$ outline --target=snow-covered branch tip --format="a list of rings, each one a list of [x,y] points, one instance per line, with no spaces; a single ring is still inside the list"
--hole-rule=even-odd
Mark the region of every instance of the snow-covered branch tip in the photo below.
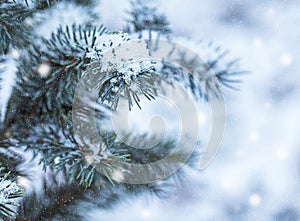
[[[9,173],[7,173],[4,177],[0,178],[0,219],[5,220],[8,218],[13,219],[11,218],[15,218],[17,214],[15,209],[18,205],[17,203],[12,200],[15,198],[17,198],[22,196],[22,192],[21,188],[17,185],[16,181],[11,181],[13,180],[8,179]]]

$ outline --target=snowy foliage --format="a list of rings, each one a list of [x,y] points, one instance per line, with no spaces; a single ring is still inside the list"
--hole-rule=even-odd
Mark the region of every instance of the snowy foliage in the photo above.
[[[20,191],[20,189],[17,185],[16,182],[13,182],[9,180],[5,180],[1,179],[0,182],[0,204],[4,204],[8,202],[10,197]]]
[[[279,220],[299,220],[299,135],[299,64],[295,61],[299,50],[298,38],[299,34],[299,29],[294,19],[299,19],[299,1],[273,1],[200,1],[196,0],[188,1],[159,1],[174,28],[174,32],[184,37],[188,35],[193,39],[205,38],[221,44],[225,48],[229,48],[230,54],[240,58],[246,70],[251,71],[251,75],[247,76],[242,85],[238,87],[241,91],[232,95],[225,92],[229,97],[227,101],[228,125],[222,148],[214,162],[204,172],[187,171],[187,185],[176,190],[173,198],[165,201],[149,198],[145,195],[117,207],[117,212],[91,210],[87,219],[96,221],[99,216],[105,219],[116,220],[121,216],[125,220],[153,220],[168,221],[180,218],[190,221],[201,220],[264,220],[268,221]],[[106,22],[114,24],[117,28],[123,26],[121,9],[112,16],[105,16]],[[212,57],[215,52],[209,49],[204,41],[199,51],[204,59]],[[183,43],[194,50],[195,46],[190,39]],[[120,0],[114,4],[122,5],[127,6]]]
[[[13,199],[21,196],[21,189],[17,184],[15,181],[12,181],[8,179],[9,173],[8,173],[4,175],[6,176],[0,178],[0,218],[1,220],[5,220],[13,218],[15,218],[16,214],[16,206],[18,206],[18,204]],[[1,170],[3,169],[2,167]]]
[[[153,62],[149,61],[139,61],[141,62],[136,62],[128,64],[124,67],[118,70],[120,77],[126,84],[130,85],[135,80],[138,75],[139,74],[145,72],[150,72],[154,70]],[[116,83],[114,82],[119,81],[121,80],[115,78],[111,80],[111,83]]]
[[[221,150],[212,164],[204,171],[198,171],[185,166],[182,171],[185,175],[182,182],[175,182],[170,199],[153,198],[146,194],[136,195],[140,188],[123,185],[114,187],[107,183],[105,188],[97,182],[95,189],[82,188],[75,185],[68,186],[64,181],[58,185],[60,189],[56,192],[50,188],[43,188],[43,181],[56,185],[56,179],[45,173],[36,165],[38,172],[33,172],[27,186],[34,186],[38,193],[28,194],[24,206],[28,214],[35,213],[28,219],[33,220],[37,219],[62,220],[66,216],[71,220],[120,220],[152,220],[167,221],[181,219],[189,221],[202,220],[246,220],[287,221],[300,219],[299,190],[299,79],[299,65],[296,60],[299,49],[299,28],[297,22],[299,18],[299,1],[246,1],[230,0],[222,1],[174,0],[170,1],[156,0],[157,9],[165,11],[166,17],[155,10],[151,4],[147,8],[138,6],[132,12],[126,27],[124,11],[129,3],[122,0],[104,0],[99,4],[107,7],[85,8],[74,3],[88,1],[58,1],[44,0],[52,3],[38,10],[32,17],[23,18],[27,26],[34,26],[35,41],[29,44],[14,42],[11,36],[24,36],[16,29],[12,34],[5,29],[1,51],[4,55],[0,62],[1,120],[5,118],[7,109],[11,104],[7,104],[12,88],[16,70],[27,85],[18,88],[22,88],[20,95],[29,98],[16,109],[11,109],[8,114],[18,113],[21,117],[16,119],[20,122],[30,125],[35,123],[34,113],[40,113],[40,107],[47,108],[40,116],[44,117],[57,106],[66,108],[65,114],[69,111],[74,85],[61,90],[63,84],[71,79],[79,77],[91,60],[100,60],[102,55],[110,49],[132,39],[151,37],[156,38],[162,34],[170,34],[169,24],[165,18],[172,24],[173,40],[198,53],[202,59],[210,64],[226,86],[237,88],[242,91],[232,95],[226,90],[227,127]],[[56,128],[59,132],[47,131],[41,136],[41,130],[33,131],[34,144],[39,153],[39,159],[52,169],[63,168],[63,172],[70,176],[65,167],[77,166],[73,178],[83,183],[90,182],[93,170],[82,164],[81,154],[73,145],[66,149],[71,142],[65,139],[66,128]],[[142,76],[141,72],[152,72],[155,67],[151,63],[143,62],[130,64],[116,71],[108,82],[113,94],[118,92],[118,83],[122,82],[126,85],[135,88],[135,82]],[[102,23],[111,25],[108,30],[123,30],[131,34],[109,31],[99,28],[95,39],[92,34],[75,40],[73,34],[80,36],[79,25],[72,29],[74,23],[87,27],[101,27]],[[243,68],[253,73],[237,86],[238,80],[236,76],[238,68],[235,57],[241,57]],[[110,154],[104,146],[95,150],[88,161],[104,162]],[[36,49],[29,48],[34,56],[26,56],[18,57],[13,47],[26,46],[37,43]],[[45,97],[32,97],[33,92],[45,90],[43,84],[47,85],[48,96],[43,105],[31,108]],[[13,188],[0,192],[0,198],[6,200],[8,194],[16,188],[14,182],[1,180],[0,186],[4,187],[9,184]],[[1,19],[10,17],[11,13],[3,10],[4,6],[0,2]],[[160,181],[145,187],[158,190],[164,181]],[[122,172],[115,170],[112,175],[118,180],[123,178]],[[36,1],[27,0],[30,9],[37,7]],[[128,199],[108,210],[120,198]],[[26,127],[19,127],[17,133],[28,132]],[[13,133],[9,130],[0,137],[8,137]],[[233,59],[221,48],[228,48]],[[31,168],[22,165],[22,169],[28,172]],[[209,117],[204,115],[199,121],[206,121]],[[140,128],[146,127],[142,117]],[[198,40],[203,38],[208,39],[195,43],[192,39]],[[224,69],[229,73],[224,79]],[[93,33],[93,29],[87,29],[87,33]],[[97,155],[103,149],[102,158]],[[28,144],[21,143],[18,147],[23,147]],[[60,94],[62,99],[57,99],[56,94]],[[17,112],[21,109],[25,117]],[[143,28],[156,31],[151,33]],[[31,157],[30,152],[22,153]],[[16,62],[21,67],[17,71]],[[45,124],[40,124],[40,128],[45,128]],[[132,1],[140,4],[144,1]],[[169,75],[176,75],[170,70]],[[6,142],[1,143],[6,149]],[[52,210],[58,213],[53,215]],[[27,1],[17,0],[21,3]]]
[[[92,59],[99,59],[99,57],[109,50],[115,47],[117,47],[121,45],[123,43],[130,40],[130,38],[128,34],[126,33],[122,33],[116,32],[114,33],[107,33],[100,36],[95,40],[94,47],[90,49],[89,48],[87,54],[86,52],[86,57]]]
[[[169,24],[165,15],[161,13],[159,15],[158,10],[152,2],[148,0],[144,1],[140,0],[131,0],[131,10],[129,13],[130,18],[129,20],[130,24],[134,27],[129,26],[127,31],[132,32],[139,33],[145,30],[148,30],[160,32],[164,34],[166,34],[170,33],[170,31]],[[132,30],[129,29],[134,29]]]

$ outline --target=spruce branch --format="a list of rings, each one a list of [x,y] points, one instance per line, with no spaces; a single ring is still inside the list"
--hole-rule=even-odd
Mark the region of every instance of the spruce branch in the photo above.
[[[67,210],[69,206],[73,204],[75,200],[82,198],[83,193],[85,190],[85,188],[74,184],[72,185],[67,185],[62,183],[58,183],[55,179],[51,179],[55,182],[49,185],[49,178],[42,177],[42,190],[38,191],[34,190],[32,193],[28,193],[23,197],[20,207],[19,205],[18,216],[16,217],[16,221],[21,220],[19,221],[28,220],[34,221],[43,220],[50,220],[55,218],[63,221],[63,217],[67,217],[72,220],[79,220],[80,216],[73,212],[69,210]]]
[[[90,28],[85,26],[77,25],[71,27],[67,26],[64,28],[60,27],[55,33],[53,33],[50,39],[43,39],[37,44],[33,44],[19,61],[19,68],[16,88],[20,95],[23,95],[28,103],[26,108],[31,112],[37,113],[42,112],[56,111],[65,108],[70,108],[72,104],[72,100],[74,88],[77,82],[90,59],[86,57],[86,54],[93,49],[96,39],[106,32],[104,26]]]
[[[21,197],[23,193],[22,189],[18,186],[16,182],[16,178],[21,175],[17,168],[23,161],[18,154],[11,150],[6,149],[11,146],[10,142],[1,138],[0,145],[0,203],[0,220],[14,219],[18,213],[16,213],[18,205],[13,199]]]
[[[135,103],[141,110],[140,101],[140,96],[144,96],[150,101],[154,99],[157,95],[157,87],[158,73],[156,73],[152,62],[135,62],[131,64],[127,64],[127,66],[118,70],[114,71],[107,76],[99,77],[99,81],[101,82],[101,87],[96,89],[100,90],[99,91],[99,103],[105,103],[109,105],[112,110],[116,110],[119,102],[120,97],[125,98],[128,102],[129,111],[130,111]],[[106,79],[102,83],[101,79]]]
[[[117,205],[121,202],[124,197],[128,197],[132,198],[146,192],[162,198],[171,194],[166,191],[166,187],[172,187],[164,182],[157,184],[135,185],[121,184],[113,186],[108,182],[103,186],[99,188],[99,186],[93,186],[86,188],[75,184],[69,185],[58,185],[54,187],[47,185],[47,180],[44,179],[43,184],[43,195],[41,196],[36,193],[25,195],[23,202],[19,208],[19,215],[16,220],[29,220],[33,221],[44,220],[62,220],[67,218],[69,220],[80,220],[84,221],[87,219],[86,214],[94,209],[110,209]]]
[[[13,201],[11,200],[22,196],[22,192],[20,188],[17,185],[15,181],[12,181],[8,179],[9,174],[8,172],[5,176],[0,178],[0,220],[4,220],[8,218],[10,219],[11,218],[12,219],[16,217],[16,212],[13,207],[15,207],[19,205]],[[1,167],[0,170],[2,169]]]
[[[125,29],[126,32],[133,33],[140,33],[140,35],[142,31],[155,31],[164,34],[170,34],[171,30],[169,26],[169,22],[164,14],[158,12],[157,8],[153,6],[150,5],[151,1],[147,0],[146,1],[138,0],[130,0],[131,8],[127,13],[129,16],[127,27]]]
[[[64,28],[60,27],[55,33],[53,33],[50,39],[42,39],[39,44],[33,44],[28,51],[19,62],[19,67],[17,83],[17,92],[26,99],[27,109],[33,113],[56,111],[66,108],[71,109],[74,89],[83,71],[92,59],[99,59],[100,55],[110,48],[123,42],[128,40],[127,35],[119,33],[108,33],[103,26],[97,27],[93,27],[78,25],[74,25],[71,27],[67,26]]]
[[[54,182],[50,185],[44,177],[42,197],[38,193],[29,194],[24,198],[19,219],[26,220],[65,219],[79,220],[82,218],[75,209],[84,200],[92,203],[87,205],[106,209],[126,195],[131,195],[144,191],[150,191],[162,197],[162,186],[157,183],[138,185],[122,184],[113,181],[112,174],[115,168],[111,163],[115,158],[134,163],[146,164],[164,158],[173,150],[175,145],[172,139],[165,140],[148,150],[138,150],[133,147],[143,145],[156,138],[145,135],[144,139],[130,140],[130,135],[125,139],[131,141],[131,147],[113,133],[101,131],[102,113],[98,112],[95,118],[99,135],[104,142],[100,144],[95,144],[88,133],[79,138],[74,136],[73,126],[70,119],[74,92],[77,83],[92,62],[96,61],[101,63],[104,53],[112,48],[119,46],[130,39],[129,35],[119,32],[108,32],[103,26],[97,27],[86,25],[74,25],[60,28],[52,34],[49,39],[39,38],[27,45],[18,61],[17,85],[9,105],[12,122],[6,129],[4,135],[0,134],[0,150],[4,150],[5,155],[0,152],[0,161],[13,174],[20,173],[15,169],[20,163],[17,157],[9,158],[10,147],[26,148],[26,151],[35,153],[35,159],[39,159],[44,171],[52,170],[52,177],[63,176],[65,183]],[[199,64],[195,60],[199,57],[187,58],[184,53],[178,54],[178,64],[192,68],[185,70],[163,60],[162,65],[150,62],[127,63],[124,67],[105,74],[96,75],[94,80],[101,82],[98,95],[97,105],[109,105],[111,112],[117,109],[120,97],[127,99],[130,111],[135,104],[140,107],[140,96],[144,96],[152,101],[157,95],[158,90],[164,91],[163,83],[171,84],[175,81],[181,83],[197,97],[206,97],[205,91],[210,95],[219,96],[221,92],[221,85],[231,88],[239,81],[238,77],[242,72],[237,71],[235,60],[226,62],[226,52],[210,44],[205,46],[214,53],[212,57],[205,57],[197,47],[193,47],[205,62]],[[169,23],[164,15],[158,13],[157,9],[140,0],[131,1],[130,17],[127,30],[130,34],[138,33],[140,39],[143,31],[149,31],[150,41],[153,33],[157,33],[158,37],[170,33]],[[0,19],[0,34],[5,34],[9,37],[3,39],[3,53],[7,53],[10,44],[15,47],[14,39],[12,29],[18,28],[23,31],[25,24],[14,24],[10,29],[5,26],[9,20],[8,16],[15,17],[4,10],[13,7],[22,7],[17,4],[12,5],[6,1],[0,4],[0,13],[7,16]],[[36,3],[36,9],[46,9],[59,0],[43,0]],[[181,176],[183,171],[179,171],[165,182]],[[77,3],[88,4],[93,1],[85,0],[76,0]],[[96,166],[104,168],[105,174],[98,172]],[[183,156],[184,152],[177,152],[177,156]],[[24,0],[28,6],[30,0]],[[164,170],[164,165],[158,169]]]
[[[35,8],[39,10],[44,10],[56,4],[56,3],[64,1],[68,3],[72,3],[72,2],[82,6],[91,6],[96,2],[93,0],[31,0],[34,4],[35,2]],[[22,0],[25,1],[28,5],[28,1],[31,1],[29,0]]]
[[[124,145],[120,142],[116,140],[116,136],[112,134],[104,134],[103,138],[105,148],[91,147],[89,142],[84,144],[88,146],[82,146],[78,143],[73,134],[72,128],[68,126],[64,127],[59,123],[55,123],[53,119],[51,123],[37,125],[29,129],[23,130],[20,132],[15,131],[11,136],[16,138],[16,146],[25,146],[27,151],[33,151],[35,157],[40,156],[40,162],[43,166],[45,172],[49,167],[57,173],[62,172],[68,184],[78,183],[83,186],[90,187],[96,179],[98,183],[100,183],[107,178],[99,174],[91,163],[97,163],[97,165],[108,169],[107,176],[108,176],[112,173],[108,172],[112,169],[109,163],[112,158],[116,158],[125,160],[128,158],[128,154],[124,153]],[[98,149],[97,153],[92,152]]]
[[[0,2],[0,54],[7,54],[10,46],[20,48],[18,47],[23,47],[29,43],[30,34],[31,28],[24,22],[26,18],[32,14],[32,11],[27,8],[21,4],[16,4],[8,0],[4,0]]]
[[[162,67],[159,71],[165,83],[172,84],[172,79],[183,84],[187,90],[191,91],[196,99],[203,98],[207,100],[213,97],[220,98],[222,95],[222,89],[225,87],[233,90],[237,90],[237,87],[241,82],[240,76],[246,74],[249,72],[239,70],[239,61],[235,59],[231,59],[228,55],[228,51],[224,50],[218,45],[211,43],[211,42],[207,44],[203,41],[195,43],[190,43],[190,46],[195,54],[195,57],[190,57],[184,52],[176,49],[176,44],[183,45],[183,41],[187,41],[187,39],[178,39],[174,38],[174,47],[170,53],[177,57],[177,66],[173,63],[168,62],[168,58],[162,61]],[[152,39],[151,41],[157,41]]]

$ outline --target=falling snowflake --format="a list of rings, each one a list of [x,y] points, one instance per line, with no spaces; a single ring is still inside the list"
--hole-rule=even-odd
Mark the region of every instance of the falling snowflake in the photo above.
[[[38,74],[43,78],[45,78],[49,76],[51,69],[51,68],[48,64],[44,63],[43,63],[39,65],[37,69]]]

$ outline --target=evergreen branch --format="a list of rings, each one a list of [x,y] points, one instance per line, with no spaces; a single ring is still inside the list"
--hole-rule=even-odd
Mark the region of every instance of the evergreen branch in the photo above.
[[[14,151],[8,148],[13,146],[11,145],[14,145],[10,140],[2,140],[0,143],[1,148],[0,149],[0,166],[1,168],[0,172],[0,176],[3,177],[4,175],[9,173],[9,178],[14,179],[19,176],[24,174],[18,167],[24,162],[23,158],[18,154]]]
[[[237,90],[236,85],[241,84],[240,75],[247,73],[243,71],[238,71],[238,60],[230,60],[226,58],[227,52],[222,50],[219,46],[215,46],[211,43],[207,45],[201,42],[194,45],[193,51],[197,53],[196,57],[188,57],[185,52],[177,51],[178,63],[177,65],[169,62],[167,58],[162,61],[162,69],[157,71],[160,72],[164,82],[172,85],[172,80],[183,83],[186,89],[190,90],[197,100],[200,98],[208,99],[212,97],[220,97],[222,93],[222,86],[226,87],[230,89]],[[207,50],[215,52],[209,56],[200,52],[207,51]],[[176,46],[172,50],[176,51]],[[187,69],[181,67],[189,67]]]
[[[39,44],[33,44],[19,62],[19,67],[16,91],[20,95],[25,98],[26,106],[25,112],[38,113],[40,112],[45,113],[51,111],[56,111],[71,107],[74,89],[83,71],[91,58],[86,58],[86,53],[93,49],[96,39],[105,33],[105,29],[103,26],[91,28],[79,25],[73,25],[70,29],[67,25],[64,30],[61,26],[57,32],[53,33],[50,39],[42,39]],[[21,106],[20,109],[25,108]]]
[[[19,207],[18,216],[15,221],[31,220],[32,221],[45,220],[49,220],[52,218],[56,218],[59,220],[63,220],[63,216],[70,218],[72,220],[80,220],[78,215],[75,214],[68,210],[67,211],[68,206],[72,205],[76,199],[82,198],[82,195],[85,190],[86,189],[75,184],[70,185],[60,184],[53,179],[55,183],[50,185],[47,179],[44,177],[42,181],[42,193],[35,191],[31,193],[24,196],[20,206]]]
[[[23,47],[29,42],[30,32],[30,27],[23,22],[27,17],[31,15],[32,11],[27,8],[23,5],[19,4],[16,4],[12,2],[7,0],[0,1],[0,54],[7,54],[11,44],[14,47]]]
[[[72,128],[68,127],[64,127],[60,124],[55,123],[53,124],[44,124],[36,126],[19,133],[15,131],[13,135],[17,141],[16,146],[26,146],[26,150],[31,150],[35,153],[34,156],[40,156],[39,153],[41,153],[40,163],[42,163],[44,171],[49,167],[57,173],[62,172],[70,185],[76,181],[81,185],[87,187],[91,186],[94,183],[95,179],[99,182],[106,178],[98,173],[93,166],[88,163],[96,161],[98,166],[99,165],[105,169],[110,170],[109,161],[115,157],[125,159],[129,156],[125,154],[124,155],[122,150],[124,145],[119,142],[116,142],[116,136],[107,134],[103,141],[106,148],[91,147],[90,144],[84,143],[90,146],[80,146],[77,142],[72,133]],[[97,153],[93,153],[94,149],[99,151]],[[110,175],[109,171],[106,175]],[[86,155],[84,157],[82,152]]]
[[[96,117],[99,135],[104,141],[100,144],[94,144],[89,134],[82,135],[80,142],[74,137],[73,130],[70,120],[74,91],[77,83],[89,64],[96,59],[101,61],[102,55],[108,50],[120,45],[129,39],[128,35],[121,33],[110,33],[102,26],[98,27],[74,25],[59,28],[49,39],[41,38],[30,44],[19,60],[17,86],[10,103],[10,113],[16,113],[11,117],[13,124],[9,125],[0,136],[0,150],[5,150],[2,156],[0,151],[0,162],[6,167],[5,171],[13,171],[9,174],[16,175],[20,172],[15,169],[20,163],[19,159],[14,156],[10,158],[10,147],[26,147],[26,151],[33,151],[39,158],[45,172],[50,169],[53,177],[62,175],[65,183],[54,182],[48,185],[45,177],[43,184],[43,196],[34,193],[25,197],[20,212],[19,220],[43,220],[52,218],[57,220],[68,219],[78,220],[83,219],[74,208],[78,207],[80,201],[91,201],[92,205],[101,208],[109,208],[126,194],[132,195],[147,190],[161,195],[160,185],[155,183],[143,185],[115,184],[112,180],[112,172],[115,168],[110,161],[117,159],[144,164],[156,161],[166,156],[173,150],[175,145],[172,140],[164,140],[151,149],[139,150],[133,147],[143,145],[156,138],[145,135],[144,139],[130,140],[130,135],[125,139],[131,141],[132,147],[124,143],[113,133],[103,133],[100,128],[103,117],[100,113]],[[216,53],[212,58],[204,58],[204,62],[200,64],[196,62],[196,58],[187,58],[184,53],[180,54],[178,63],[192,69],[184,70],[165,61],[162,62],[162,68],[155,64],[142,62],[138,65],[128,63],[122,68],[106,74],[96,76],[95,80],[100,82],[98,103],[108,105],[113,110],[117,109],[119,98],[123,97],[128,100],[129,110],[135,104],[140,107],[140,96],[144,96],[150,100],[156,99],[158,89],[163,91],[162,82],[172,85],[173,80],[184,84],[197,97],[206,97],[206,93],[217,96],[221,94],[221,85],[233,88],[234,84],[239,83],[238,77],[241,73],[235,68],[235,62],[229,62],[222,66],[226,53],[209,44],[208,48]],[[164,15],[157,12],[156,8],[149,5],[140,0],[132,1],[128,29],[130,33],[139,33],[141,37],[143,31],[149,31],[150,39],[152,31],[165,34],[170,34],[169,23]],[[10,46],[17,46],[17,40],[22,36],[16,30],[24,31],[24,20],[27,15],[23,17],[28,10],[18,4],[11,4],[5,0],[0,5],[0,39],[2,53],[7,53]],[[36,3],[36,9],[46,9],[60,0],[43,0]],[[0,211],[5,215],[14,214],[10,207],[0,205]],[[75,0],[76,3],[89,4],[93,0]],[[177,177],[181,177],[183,171],[179,171],[165,182]],[[96,166],[101,166],[106,173],[102,175],[96,170]],[[11,15],[9,9],[15,8],[16,13]],[[176,156],[182,156],[184,152],[178,152]],[[16,16],[22,23],[13,20]],[[12,193],[11,197],[20,196]],[[200,49],[199,57],[203,58]],[[28,6],[29,0],[24,0]],[[159,169],[164,170],[164,165]]]
[[[170,34],[171,30],[169,26],[169,23],[165,15],[158,12],[156,7],[152,7],[149,3],[151,2],[149,1],[136,0],[132,0],[130,1],[131,5],[131,9],[126,13],[131,17],[127,20],[128,23],[126,28],[125,31],[129,33],[140,33],[140,35],[142,31],[155,31],[164,34]]]
[[[108,77],[104,77],[106,81],[101,82],[101,88],[97,88],[99,91],[99,102],[108,104],[112,109],[116,111],[120,97],[124,97],[128,102],[129,111],[131,110],[135,102],[141,110],[140,101],[140,96],[145,96],[149,100],[153,100],[157,95],[157,86],[158,75],[155,70],[152,64],[145,64],[148,62],[137,62],[139,63],[128,64],[126,68],[114,71]]]
[[[1,175],[0,180],[0,220],[12,219],[16,217],[17,214],[14,208],[20,206],[12,200],[20,197],[24,194],[23,193],[20,187],[18,187],[15,181],[15,178],[12,178],[12,176],[10,172],[4,172],[8,170],[7,169],[6,167],[2,167],[2,161],[0,161],[0,171]]]
[[[65,29],[61,27],[53,34],[50,39],[43,39],[39,45],[34,44],[22,58],[19,62],[19,66],[17,86],[17,93],[25,98],[27,104],[25,112],[36,113],[44,113],[66,109],[71,110],[73,95],[75,87],[83,71],[92,59],[97,58],[108,49],[128,40],[127,35],[116,33],[109,34],[103,26],[97,27],[90,27],[78,25],[73,25],[70,29],[67,25]],[[25,108],[21,106],[20,109]]]
[[[54,5],[59,2],[65,1],[66,2],[72,3],[73,2],[79,5],[84,6],[91,6],[96,2],[93,0],[30,0],[36,4],[35,8],[39,10],[44,10]],[[27,5],[29,0],[22,0],[25,1]]]
[[[121,184],[113,186],[107,182],[103,188],[99,188],[97,185],[87,188],[75,184],[69,185],[64,185],[48,186],[46,179],[43,182],[43,195],[42,197],[35,193],[29,195],[25,195],[23,202],[19,208],[19,215],[15,221],[29,220],[33,221],[46,220],[63,220],[63,219],[83,221],[87,219],[86,214],[93,209],[107,209],[112,208],[118,204],[124,197],[128,196],[133,197],[146,192],[154,194],[160,197],[165,197],[169,195],[165,190],[167,186],[164,181],[160,184],[131,185],[125,184]]]

